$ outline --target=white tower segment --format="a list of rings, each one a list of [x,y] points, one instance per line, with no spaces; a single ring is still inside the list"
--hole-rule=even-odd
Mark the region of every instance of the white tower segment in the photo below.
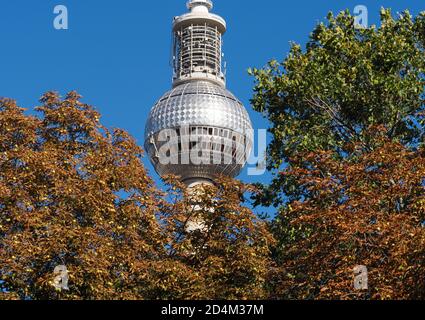
[[[191,0],[186,4],[190,12],[181,16],[175,18],[173,25],[173,40],[174,87],[189,80],[211,80],[224,87],[225,85],[225,78],[222,66],[222,36],[226,31],[226,21],[219,16],[208,12],[213,6],[212,1],[208,0]]]

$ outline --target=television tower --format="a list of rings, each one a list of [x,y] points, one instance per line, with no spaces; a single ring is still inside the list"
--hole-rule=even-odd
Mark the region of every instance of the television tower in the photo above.
[[[223,66],[222,37],[226,30],[226,23],[224,19],[209,12],[213,7],[212,0],[191,0],[186,4],[190,12],[174,18],[173,25],[173,88],[162,96],[152,109],[146,125],[145,138],[145,149],[157,172],[161,176],[172,174],[178,176],[190,188],[205,184],[212,184],[216,175],[220,174],[235,178],[245,165],[253,144],[253,132],[248,113],[242,104],[226,87],[226,80]]]

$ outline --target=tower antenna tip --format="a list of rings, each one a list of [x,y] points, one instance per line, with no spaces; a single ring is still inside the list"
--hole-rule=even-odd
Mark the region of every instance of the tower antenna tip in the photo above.
[[[187,3],[187,8],[191,10],[196,7],[201,6],[205,7],[209,10],[211,10],[213,8],[213,4],[212,0],[189,0]]]

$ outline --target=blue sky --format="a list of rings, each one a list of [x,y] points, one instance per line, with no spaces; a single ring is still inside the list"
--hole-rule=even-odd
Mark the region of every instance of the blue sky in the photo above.
[[[63,94],[74,89],[84,96],[84,102],[94,105],[102,113],[102,121],[106,126],[122,128],[130,132],[142,146],[146,118],[155,101],[171,87],[171,70],[169,63],[171,44],[171,22],[173,17],[186,12],[185,0],[142,1],[136,0],[107,1],[102,0],[1,0],[0,5],[0,96],[14,98],[22,107],[29,108],[37,105],[39,97],[46,91],[53,90]],[[249,100],[252,96],[253,80],[247,74],[248,67],[261,67],[272,59],[282,60],[288,53],[290,41],[304,44],[316,24],[324,19],[329,11],[338,12],[347,8],[351,10],[358,5],[368,6],[370,24],[377,24],[379,20],[379,10],[381,6],[393,8],[394,12],[409,9],[414,15],[425,9],[424,0],[389,1],[369,0],[342,1],[338,0],[329,1],[237,0],[215,0],[214,12],[224,17],[228,24],[228,31],[224,39],[224,48],[227,64],[228,88],[246,105],[256,129],[267,128],[267,122],[250,108]],[[65,5],[69,11],[69,30],[57,30],[53,28],[53,8],[57,5]],[[270,178],[269,174],[259,177],[248,177],[245,172],[239,177],[246,182],[267,182]],[[159,181],[149,162],[146,158],[145,163],[154,178]]]

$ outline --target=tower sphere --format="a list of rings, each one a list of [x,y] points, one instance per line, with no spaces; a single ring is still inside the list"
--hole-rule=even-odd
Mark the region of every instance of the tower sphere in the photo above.
[[[182,181],[189,184],[198,181],[213,181],[216,175],[223,174],[235,178],[244,166],[253,146],[253,132],[248,113],[242,104],[225,86],[225,78],[222,66],[222,36],[226,29],[226,23],[222,18],[209,12],[213,5],[211,0],[190,0],[187,5],[191,11],[174,19],[173,30],[173,46],[174,50],[173,61],[173,88],[162,96],[151,110],[145,129],[145,148],[158,174],[162,176],[172,174],[181,177]]]

